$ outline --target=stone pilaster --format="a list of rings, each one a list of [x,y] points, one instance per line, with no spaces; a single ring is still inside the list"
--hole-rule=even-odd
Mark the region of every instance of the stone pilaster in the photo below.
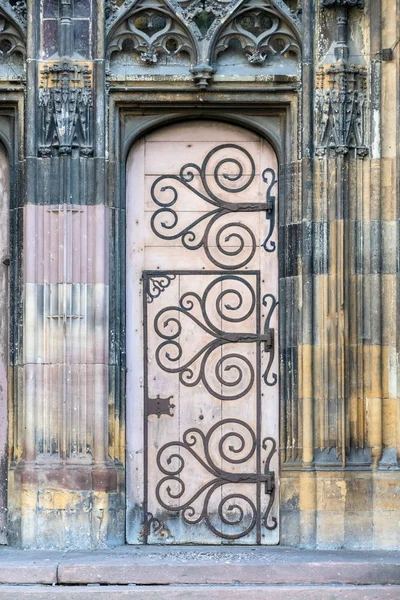
[[[104,182],[104,68],[94,59],[104,31],[103,15],[91,1],[59,0],[58,4],[40,5],[34,1],[30,9],[33,24],[39,20],[43,27],[31,28],[27,103],[28,125],[27,189],[24,210],[24,323],[22,393],[19,398],[18,418],[23,422],[17,443],[21,453],[13,473],[14,487],[11,517],[13,538],[24,547],[93,548],[124,541],[116,467],[108,454],[109,329],[109,210],[105,205]]]
[[[9,262],[9,231],[10,189],[9,157],[3,144],[0,144],[0,196],[1,200],[0,207],[0,544],[6,543],[7,537],[6,531],[7,513],[7,461],[8,457],[7,448],[8,429],[7,424],[8,400],[9,358],[8,343],[9,337],[8,333],[9,325],[8,312],[9,300],[9,275],[8,270]]]

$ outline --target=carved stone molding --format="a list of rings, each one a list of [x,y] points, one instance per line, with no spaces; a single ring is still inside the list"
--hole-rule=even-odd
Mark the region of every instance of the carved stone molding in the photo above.
[[[92,73],[88,65],[83,65],[67,61],[61,61],[42,67],[39,91],[39,106],[41,118],[41,144],[39,148],[39,154],[43,156],[71,154],[74,149],[84,156],[89,156],[92,152],[92,122],[93,100],[91,79]]]
[[[325,69],[321,68],[317,75],[316,114],[317,122],[317,144],[316,155],[322,156],[328,153],[339,154],[346,154],[351,150],[355,150],[357,155],[362,158],[369,154],[365,141],[366,97],[367,74],[366,69],[352,66],[338,65]]]

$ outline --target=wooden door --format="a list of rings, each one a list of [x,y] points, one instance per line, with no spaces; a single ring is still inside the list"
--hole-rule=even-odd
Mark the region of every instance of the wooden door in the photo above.
[[[130,154],[127,166],[127,533],[128,543],[201,544],[235,543],[244,544],[275,544],[279,542],[278,517],[278,382],[277,325],[278,264],[277,255],[277,159],[270,145],[256,134],[230,124],[208,121],[192,121],[164,127],[137,142]]]

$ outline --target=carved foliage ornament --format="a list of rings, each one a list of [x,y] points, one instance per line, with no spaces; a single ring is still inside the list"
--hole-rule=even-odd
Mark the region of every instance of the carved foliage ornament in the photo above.
[[[42,72],[42,78],[39,90],[39,106],[41,111],[42,125],[41,129],[42,135],[42,143],[39,149],[39,154],[43,156],[55,154],[71,154],[73,150],[78,150],[81,155],[90,155],[92,151],[91,132],[93,101],[91,82],[91,71],[87,65],[82,66],[65,61],[49,66],[45,66]]]

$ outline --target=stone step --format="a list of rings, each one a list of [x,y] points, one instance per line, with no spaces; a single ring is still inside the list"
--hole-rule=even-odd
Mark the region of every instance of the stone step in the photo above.
[[[145,555],[141,557],[106,555],[72,555],[63,559],[58,568],[57,582],[63,584],[97,583],[110,585],[133,584],[145,585],[208,584],[279,584],[302,585],[314,584],[380,585],[400,585],[400,561],[387,558],[386,562],[376,559],[374,561],[349,553],[342,556],[322,554],[304,555],[301,551],[285,554],[243,552],[238,554],[221,552],[212,554],[204,552],[198,553],[186,553],[176,556],[172,553]]]
[[[85,597],[95,589],[99,594],[110,593],[113,599],[117,593],[127,598],[162,599],[166,590],[177,598],[185,597],[214,599],[243,600],[242,593],[251,594],[246,600],[257,600],[268,591],[268,599],[286,598],[285,593],[303,593],[298,598],[335,600],[341,598],[357,599],[390,598],[400,599],[400,552],[322,551],[308,551],[288,548],[220,547],[136,547],[132,546],[93,552],[65,552],[25,551],[0,547],[0,599],[16,597],[15,594],[29,594],[20,598],[39,598],[42,593],[44,598],[53,598]],[[64,593],[79,594],[83,596],[63,596]],[[46,584],[50,587],[35,588],[33,586]],[[20,587],[6,588],[17,583]],[[9,590],[14,596],[4,595]]]
[[[400,586],[362,586],[318,585],[310,586],[262,585],[244,586],[240,585],[204,586],[181,585],[175,586],[96,586],[11,586],[5,585],[0,587],[0,600],[119,600],[245,600],[300,600],[400,600]]]

